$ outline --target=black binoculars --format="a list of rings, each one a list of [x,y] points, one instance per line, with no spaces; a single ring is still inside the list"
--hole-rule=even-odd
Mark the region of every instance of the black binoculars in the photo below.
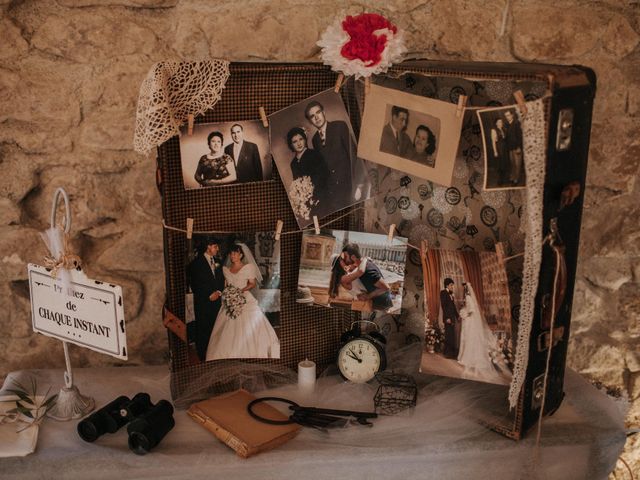
[[[172,406],[167,400],[160,400],[157,404],[153,405],[148,393],[138,393],[131,399],[125,396],[120,396],[78,423],[77,430],[80,437],[87,442],[93,442],[106,433],[114,433],[126,424],[129,437],[128,442],[129,448],[136,454],[143,455],[147,453],[157,445],[175,425]]]

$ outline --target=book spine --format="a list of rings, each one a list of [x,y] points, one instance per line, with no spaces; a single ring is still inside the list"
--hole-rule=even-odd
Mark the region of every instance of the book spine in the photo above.
[[[240,456],[244,458],[248,457],[252,452],[250,452],[246,443],[241,440],[208,417],[194,411],[188,410],[187,413],[194,419],[202,424],[205,428],[211,432],[222,442],[234,450]]]

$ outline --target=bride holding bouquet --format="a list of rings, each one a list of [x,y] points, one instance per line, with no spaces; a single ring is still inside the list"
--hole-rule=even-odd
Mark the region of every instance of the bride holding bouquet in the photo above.
[[[252,254],[248,247],[244,244],[235,244],[231,248],[223,269],[226,286],[222,295],[222,306],[218,314],[210,339],[206,356],[206,361],[233,358],[280,358],[280,345],[279,340],[273,328],[261,309],[255,297],[251,292],[263,279]]]

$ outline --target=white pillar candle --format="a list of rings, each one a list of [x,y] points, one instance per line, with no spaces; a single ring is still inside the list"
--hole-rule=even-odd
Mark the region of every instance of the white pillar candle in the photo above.
[[[313,391],[315,387],[316,377],[316,364],[310,360],[306,359],[298,363],[298,389],[306,393],[314,392]]]

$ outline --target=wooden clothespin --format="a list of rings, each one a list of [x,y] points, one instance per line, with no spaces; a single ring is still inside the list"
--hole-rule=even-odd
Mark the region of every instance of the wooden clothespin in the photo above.
[[[394,234],[396,226],[395,224],[391,224],[389,228],[389,230],[387,239],[387,243],[391,244],[393,241]]]
[[[320,228],[319,224],[318,217],[314,215],[313,218],[314,228],[315,230],[315,234],[318,235],[320,234]]]
[[[514,97],[517,103],[520,110],[522,117],[526,116],[528,110],[526,104],[524,96],[521,90],[516,90],[513,94]]]
[[[334,92],[337,93],[338,93],[344,81],[344,77],[345,78],[343,73],[339,73],[338,78],[337,76],[336,82],[334,88]]]
[[[458,100],[456,112],[456,117],[459,118],[463,115],[465,107],[467,103],[468,97],[465,95],[460,94],[458,98]]]
[[[259,109],[259,114],[262,121],[263,126],[266,128],[270,127],[269,126],[269,124],[265,109],[264,107],[260,106]]]
[[[187,230],[186,234],[188,240],[192,239],[193,233],[194,219],[192,218],[187,218],[186,221],[186,226]]]
[[[188,127],[187,132],[188,136],[192,136],[193,135],[194,123],[194,115],[192,114],[188,114]]]
[[[371,86],[371,81],[370,77],[365,77],[364,82],[364,88],[365,96],[369,94]]]
[[[278,219],[276,223],[275,234],[275,240],[279,242],[280,238],[283,226],[283,221],[279,219]]]

